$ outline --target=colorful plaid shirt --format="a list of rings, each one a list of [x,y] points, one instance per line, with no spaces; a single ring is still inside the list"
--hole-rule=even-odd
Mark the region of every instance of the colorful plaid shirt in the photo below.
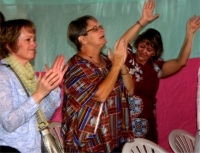
[[[93,95],[95,94],[98,89],[98,87],[101,83],[106,77],[108,73],[111,66],[110,60],[104,55],[101,56],[107,62],[107,68],[97,68],[91,63],[77,55],[74,55],[69,61],[69,67],[64,79],[64,83],[65,93],[63,107],[63,113],[62,132],[64,136],[65,142],[65,146],[66,152],[110,152],[121,143],[127,141],[132,141],[132,133],[130,123],[129,113],[128,108],[128,104],[124,95],[123,88],[123,84],[120,76],[110,94],[104,103],[99,102],[92,100]],[[101,113],[100,109],[102,103],[102,113]],[[100,118],[97,117],[100,115]],[[97,130],[94,128],[97,127]]]

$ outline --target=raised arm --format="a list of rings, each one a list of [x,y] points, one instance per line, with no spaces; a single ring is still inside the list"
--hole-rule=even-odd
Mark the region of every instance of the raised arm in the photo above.
[[[187,23],[186,29],[186,33],[184,41],[178,57],[175,59],[169,60],[165,62],[162,68],[162,78],[165,78],[172,75],[176,73],[180,70],[185,66],[186,66],[188,59],[192,49],[193,40],[195,32],[200,28],[200,16],[192,16]]]
[[[109,59],[112,61],[112,66],[108,74],[101,84],[98,87],[98,89],[94,96],[92,98],[93,100],[101,102],[105,102],[105,101],[109,95],[113,88],[115,84],[117,79],[120,72],[120,70],[122,66],[125,62],[127,55],[127,47],[126,49],[127,44],[124,40],[120,39],[122,40],[116,42],[115,45],[113,55],[110,51],[109,49],[108,54]]]
[[[155,2],[153,0],[149,0],[146,2],[144,2],[144,4],[142,12],[142,17],[131,27],[127,30],[121,38],[122,39],[123,39],[128,43],[130,43],[138,33],[145,25],[146,27],[146,24],[154,20],[160,16],[157,14],[153,15],[153,13],[155,6]]]

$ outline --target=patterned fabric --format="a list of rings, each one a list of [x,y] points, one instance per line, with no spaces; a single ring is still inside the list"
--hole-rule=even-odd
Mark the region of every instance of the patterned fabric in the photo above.
[[[97,68],[91,63],[77,55],[74,55],[69,61],[69,67],[64,79],[65,93],[65,99],[63,105],[63,114],[62,131],[65,138],[65,146],[66,152],[110,152],[121,143],[125,141],[132,141],[133,136],[131,130],[130,120],[128,106],[125,96],[123,92],[123,85],[121,79],[117,80],[117,81],[112,91],[106,100],[103,104],[102,113],[100,118],[100,122],[97,122],[98,117],[100,110],[101,103],[95,101],[91,99],[98,89],[98,85],[104,80],[108,73],[111,66],[111,62],[106,56],[102,55],[102,58],[107,62],[107,68]],[[97,125],[97,130],[95,133],[95,128]]]
[[[21,65],[21,63],[15,59],[12,55],[9,55],[8,57],[4,59],[12,68],[19,77],[23,84],[30,94],[31,95],[35,92],[36,88],[36,84],[35,73],[32,66],[29,62],[26,65],[26,66]],[[41,118],[41,123],[38,124],[38,121],[37,123],[38,131],[40,128],[38,127],[45,127],[49,125],[46,118],[40,109],[38,109],[37,114],[39,118],[40,120]]]
[[[146,65],[142,65],[136,62],[135,58],[135,54],[132,52],[132,48],[133,47],[129,46],[128,51],[128,57],[126,61],[126,64],[129,69],[129,72],[133,77],[135,81],[135,92],[133,97],[129,98],[130,117],[131,115],[132,127],[134,137],[139,137],[146,138],[153,141],[157,143],[157,137],[156,120],[155,115],[156,97],[156,93],[158,89],[159,81],[161,74],[161,70],[163,63],[162,59],[157,59],[159,60],[155,62],[149,61]]]
[[[10,146],[18,150],[22,153],[41,153],[41,136],[39,132],[36,127],[36,119],[35,114],[39,108],[40,108],[45,115],[48,120],[51,118],[55,111],[61,103],[60,96],[60,89],[54,90],[44,98],[42,102],[38,105],[31,96],[28,98],[23,88],[13,72],[7,67],[3,65],[0,65],[0,146]],[[7,64],[2,58],[2,64]]]
[[[32,66],[29,62],[25,65],[27,66],[22,66],[20,62],[17,61],[19,60],[17,60],[11,55],[8,56],[8,57],[4,59],[13,69],[17,74],[29,92],[29,93],[33,94],[35,92],[36,88],[35,72],[34,71]]]

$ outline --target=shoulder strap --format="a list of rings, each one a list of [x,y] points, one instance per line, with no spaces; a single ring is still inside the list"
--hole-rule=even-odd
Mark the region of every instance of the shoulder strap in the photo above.
[[[38,129],[41,130],[47,127],[48,127],[49,123],[48,122],[44,116],[43,111],[42,113],[41,109],[38,109],[37,113],[36,111],[36,116],[38,124]],[[11,70],[12,70],[15,75],[21,84],[28,98],[29,96],[30,98],[30,95],[25,87],[23,83],[17,74],[10,65],[6,64],[1,64],[7,67]]]
[[[10,65],[5,64],[1,64],[7,67],[11,70],[12,70],[15,75],[21,84],[25,92],[28,97],[30,96],[27,90],[21,80],[17,74]]]

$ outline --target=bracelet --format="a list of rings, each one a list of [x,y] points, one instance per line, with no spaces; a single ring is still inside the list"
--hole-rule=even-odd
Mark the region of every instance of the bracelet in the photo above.
[[[144,26],[138,21],[136,23],[140,25],[142,27]]]
[[[128,71],[124,74],[119,74],[121,75],[125,75],[129,73],[129,71]]]

